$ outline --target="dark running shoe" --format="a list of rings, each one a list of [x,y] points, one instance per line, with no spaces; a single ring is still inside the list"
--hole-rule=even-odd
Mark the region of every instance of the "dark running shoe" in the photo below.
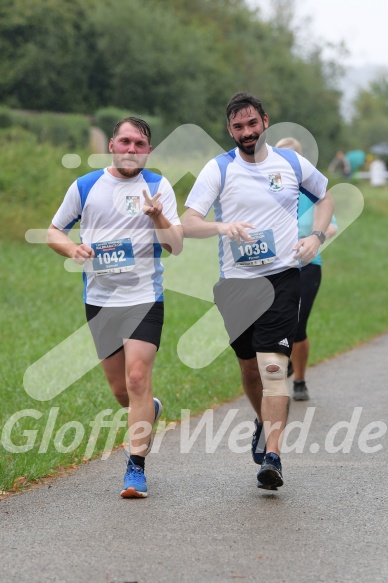
[[[261,468],[257,474],[258,488],[267,489],[275,489],[283,485],[282,470],[281,462],[280,457],[276,454],[271,452],[267,453],[263,462]]]
[[[294,381],[293,384],[293,399],[296,401],[305,401],[309,400],[309,395],[308,390],[306,384],[304,380],[300,381]]]
[[[257,483],[257,487],[260,489],[273,491],[277,491],[279,489],[276,486],[268,485],[263,484],[258,481]]]
[[[288,378],[292,376],[294,372],[293,364],[291,359],[289,359],[288,364],[287,372],[287,376]]]
[[[264,459],[266,451],[265,444],[265,438],[263,430],[263,424],[256,418],[254,422],[255,424],[255,428],[252,439],[251,450],[253,460],[256,464],[261,465]]]

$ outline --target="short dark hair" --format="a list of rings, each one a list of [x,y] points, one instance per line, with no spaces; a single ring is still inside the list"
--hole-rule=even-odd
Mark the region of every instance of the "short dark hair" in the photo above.
[[[255,97],[251,94],[246,92],[239,92],[232,96],[226,108],[226,117],[229,124],[231,118],[235,116],[240,110],[245,109],[252,107],[257,111],[262,119],[264,118],[265,112],[261,102]]]
[[[151,131],[150,127],[146,121],[140,118],[134,117],[135,116],[130,116],[119,121],[115,126],[113,130],[113,137],[114,139],[117,135],[121,126],[125,123],[129,123],[137,128],[142,134],[146,136],[150,144],[151,141]]]

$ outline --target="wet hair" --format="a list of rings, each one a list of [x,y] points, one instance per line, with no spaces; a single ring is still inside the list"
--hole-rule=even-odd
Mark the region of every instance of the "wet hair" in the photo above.
[[[151,131],[150,127],[147,122],[140,118],[134,117],[135,116],[130,116],[119,121],[115,126],[113,130],[113,138],[115,138],[119,132],[121,126],[125,123],[129,123],[138,129],[143,135],[147,137],[150,144],[151,140]]]
[[[259,114],[262,120],[263,120],[265,113],[264,109],[261,102],[255,97],[251,94],[246,92],[239,92],[232,96],[226,108],[226,115],[228,123],[230,122],[231,118],[235,117],[236,114],[243,109],[247,109],[253,107]]]
[[[275,146],[277,148],[286,148],[291,149],[302,155],[302,148],[301,143],[296,139],[291,137],[287,137],[278,141]]]

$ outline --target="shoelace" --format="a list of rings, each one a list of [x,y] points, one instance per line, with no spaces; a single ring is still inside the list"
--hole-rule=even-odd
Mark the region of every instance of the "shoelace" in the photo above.
[[[129,459],[129,462],[128,462],[126,474],[135,482],[139,483],[143,483],[144,481],[144,473],[143,469],[133,464],[132,460]]]
[[[127,459],[127,469],[126,473],[130,475],[134,474],[134,476],[138,477],[142,475],[144,476],[144,471],[140,466],[136,466],[128,453],[124,450],[124,453]]]

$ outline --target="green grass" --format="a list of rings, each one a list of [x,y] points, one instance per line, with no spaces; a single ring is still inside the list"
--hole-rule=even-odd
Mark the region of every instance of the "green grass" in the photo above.
[[[1,329],[5,331],[0,356],[1,394],[2,400],[0,428],[17,412],[30,409],[41,415],[39,419],[25,416],[12,428],[11,441],[18,447],[28,442],[24,432],[30,430],[37,431],[34,448],[23,453],[14,453],[0,449],[0,490],[11,489],[16,479],[23,477],[29,482],[50,474],[55,469],[82,462],[90,434],[90,424],[100,411],[112,408],[111,419],[119,406],[111,395],[101,368],[97,366],[59,395],[48,402],[37,401],[27,395],[23,385],[23,376],[28,367],[85,323],[82,295],[82,283],[80,274],[67,272],[63,266],[63,260],[44,245],[30,245],[17,242],[0,242],[2,272],[8,265],[7,286],[1,286],[0,299],[3,308],[0,314]],[[237,368],[228,348],[207,370],[187,368],[178,358],[176,348],[180,336],[206,312],[212,304],[173,292],[166,292],[166,321],[163,333],[163,344],[158,354],[154,372],[154,392],[163,400],[166,422],[180,418],[180,410],[187,407],[194,414],[241,394]],[[59,453],[53,442],[58,430],[68,421],[76,421],[85,427],[85,436],[78,448],[68,453]],[[38,452],[50,413],[54,414],[53,408],[59,408],[47,454]],[[94,455],[103,450],[109,432],[103,428],[93,451]],[[71,444],[76,432],[70,429],[63,441],[64,446]],[[120,430],[115,443],[122,443],[124,430]]]
[[[64,260],[42,244],[31,245],[23,241],[23,233],[29,228],[46,228],[73,176],[83,173],[81,168],[73,171],[57,168],[61,152],[56,150],[56,181],[51,178],[49,149],[39,152],[43,158],[41,172],[34,174],[29,170],[12,179],[11,168],[4,173],[0,207],[0,266],[2,277],[0,289],[2,344],[0,354],[1,405],[0,430],[16,412],[31,409],[40,418],[24,417],[14,425],[11,435],[13,443],[22,446],[29,438],[25,431],[36,431],[36,437],[31,433],[35,446],[24,453],[12,453],[0,447],[0,490],[12,489],[17,479],[19,486],[82,462],[92,430],[90,424],[102,410],[112,409],[111,419],[119,407],[112,396],[100,367],[95,367],[55,398],[47,402],[34,400],[26,393],[22,378],[28,367],[85,324],[82,296],[82,279],[80,273],[70,273],[64,269]],[[388,284],[386,229],[388,213],[388,189],[372,189],[367,185],[361,185],[365,200],[365,208],[361,216],[324,251],[323,282],[309,322],[309,336],[311,343],[311,365],[316,364],[388,330],[387,296]],[[212,363],[201,369],[193,369],[182,363],[177,353],[178,340],[212,306],[211,302],[193,298],[190,294],[196,280],[205,293],[200,297],[209,297],[213,275],[202,276],[202,265],[209,258],[203,254],[196,258],[189,256],[185,265],[189,273],[198,273],[186,294],[167,290],[166,295],[166,317],[161,348],[157,356],[153,377],[154,393],[163,400],[165,421],[179,420],[181,409],[189,409],[195,414],[241,395],[238,368],[232,351],[228,348]],[[60,452],[54,443],[55,436],[64,447],[72,443],[77,430],[69,428],[62,440],[59,430],[68,422],[77,422],[84,430],[84,437],[77,448],[69,452]],[[47,423],[57,413],[47,452],[38,453]],[[176,187],[181,212],[191,178],[186,176]],[[103,428],[91,450],[95,456],[104,450],[108,430]],[[166,262],[166,272],[180,259],[171,257]],[[117,435],[116,444],[122,443],[125,434],[123,429]],[[7,150],[8,162],[12,167],[11,151]],[[13,183],[15,196],[9,195]],[[61,376],[63,363],[56,373]],[[51,186],[42,191],[45,182]]]
[[[366,184],[360,186],[365,202],[365,207],[360,217],[341,234],[323,253],[322,284],[309,320],[308,332],[311,345],[311,354],[309,364],[312,365],[345,351],[383,332],[388,330],[388,316],[386,308],[388,296],[388,249],[386,231],[388,212],[388,188],[380,189],[372,188]]]
[[[89,151],[77,151],[81,159],[81,166],[74,169],[65,168],[62,164],[62,157],[71,152],[65,147],[55,147],[45,142],[40,143],[35,135],[20,128],[15,127],[0,130],[0,145],[2,156],[0,179],[0,227],[1,239],[6,239],[23,241],[26,229],[46,228],[58,207],[72,181],[83,174],[89,172],[90,168],[87,163]]]

